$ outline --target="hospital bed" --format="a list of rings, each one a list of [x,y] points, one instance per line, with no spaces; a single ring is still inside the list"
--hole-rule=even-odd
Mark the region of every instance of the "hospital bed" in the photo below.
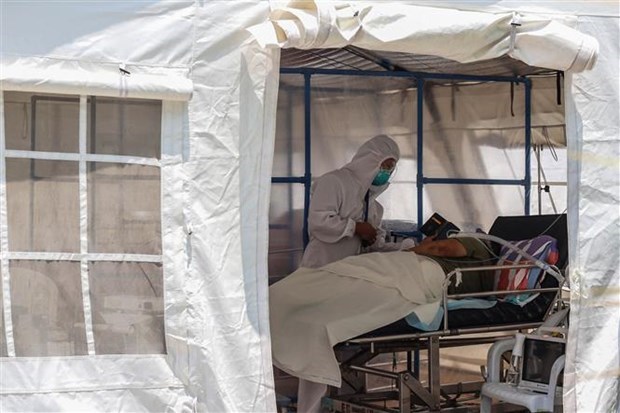
[[[336,389],[323,401],[327,410],[347,412],[391,412],[432,411],[458,411],[460,404],[459,396],[472,393],[477,398],[483,381],[442,385],[440,375],[439,352],[441,348],[489,343],[501,338],[500,334],[539,327],[554,313],[566,307],[561,298],[563,279],[562,273],[566,269],[568,252],[566,222],[566,214],[550,215],[498,217],[489,231],[490,235],[509,241],[529,239],[545,234],[556,239],[559,254],[556,271],[550,270],[545,274],[536,298],[522,307],[514,304],[499,301],[495,306],[488,309],[461,309],[448,311],[437,331],[422,331],[410,326],[405,318],[340,344],[335,349],[341,368],[343,383],[342,389]],[[407,367],[401,371],[387,371],[367,365],[380,354],[402,352],[407,354]],[[392,389],[385,391],[366,391],[367,378],[374,376],[390,379],[395,384]],[[428,380],[424,384],[412,359],[421,350],[427,350]],[[450,298],[480,297],[480,294],[447,295],[447,282],[443,302]],[[494,243],[495,254],[499,255],[499,245]],[[480,333],[497,333],[490,336],[481,337]]]

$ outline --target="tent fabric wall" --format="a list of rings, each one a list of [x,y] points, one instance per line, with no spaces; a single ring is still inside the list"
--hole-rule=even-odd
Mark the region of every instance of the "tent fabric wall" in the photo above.
[[[273,162],[276,116],[275,116],[278,87],[279,53],[272,50],[261,49],[254,41],[244,48],[242,67],[247,68],[242,79],[243,90],[247,91],[242,100],[242,112],[247,114],[247,121],[240,123],[240,136],[249,137],[240,145],[241,159],[241,180],[240,184],[241,200],[241,232],[245,235],[242,239],[242,258],[247,288],[255,288],[255,293],[247,294],[250,298],[247,305],[256,308],[256,313],[252,315],[252,321],[260,338],[260,349],[258,378],[262,388],[270,393],[261,394],[265,399],[261,402],[266,411],[274,411],[274,387],[268,305],[268,271],[267,252],[269,243],[268,236],[268,217],[271,183],[269,179]],[[249,177],[261,177],[257,183]],[[247,112],[243,105],[249,104]]]
[[[131,391],[103,388],[106,362],[99,356],[85,357],[102,377],[101,387],[79,394],[75,384],[60,383],[51,393],[36,385],[18,394],[7,386],[12,379],[3,375],[0,385],[0,402],[5,410],[42,410],[58,408],[90,411],[192,409],[200,411],[275,411],[267,306],[267,247],[268,209],[278,82],[278,50],[259,49],[246,28],[263,29],[272,45],[280,42],[269,19],[270,5],[267,1],[252,0],[237,2],[208,1],[72,3],[2,2],[1,51],[2,63],[17,63],[40,69],[51,67],[87,67],[90,72],[99,64],[115,74],[121,64],[139,73],[182,77],[182,87],[171,92],[186,100],[188,81],[193,82],[190,102],[165,100],[163,104],[175,127],[161,131],[168,143],[162,147],[162,232],[165,291],[167,355],[157,359],[157,369],[145,366],[152,356],[134,356],[142,365],[119,363],[116,368],[128,367],[125,387],[138,386]],[[298,36],[303,47],[340,46],[353,39],[358,45],[376,49],[427,52],[455,59],[484,59],[508,53],[533,65],[553,58],[557,69],[581,70],[593,65],[595,48],[591,39],[550,21],[568,21],[561,14],[552,19],[524,16],[512,53],[510,38],[511,11],[498,14],[478,12],[473,20],[464,18],[462,26],[451,24],[450,35],[434,32],[431,42],[428,37],[383,38],[385,28],[375,22],[393,20],[409,30],[412,19],[397,20],[408,1],[392,8],[384,1],[340,8],[325,15],[321,7],[319,21],[308,9],[296,14],[311,26],[332,19],[319,31]],[[573,196],[580,197],[580,212],[570,208],[573,247],[579,259],[573,278],[582,282],[595,279],[602,288],[617,281],[617,271],[587,273],[585,265],[601,257],[585,225],[598,216],[590,208],[603,202],[589,186],[589,179],[609,179],[611,189],[616,182],[596,164],[584,165],[581,159],[572,164],[585,180],[582,186],[572,178]],[[594,376],[603,379],[610,371],[576,359],[575,401],[568,409],[577,410],[593,400],[601,410],[611,406],[618,389],[608,389],[614,379],[589,381],[583,374],[593,369]],[[3,362],[19,366],[17,375],[28,382],[37,375],[33,365],[58,365],[58,371],[72,366],[75,360],[36,360],[17,358]],[[578,29],[596,37],[609,50],[617,50],[617,37],[611,36],[617,28],[617,14],[604,32],[596,32],[597,21],[580,18]],[[575,113],[587,120],[593,98],[583,88],[593,77],[574,77]],[[598,141],[601,125],[583,123],[572,138],[577,146],[583,131],[587,144]],[[173,383],[170,389],[147,390],[136,371],[153,372],[159,383]],[[442,49],[464,33],[472,35],[459,52]],[[370,32],[361,31],[352,9],[373,22]],[[603,61],[606,73],[617,73],[617,58]],[[457,10],[432,10],[433,15],[461,16]],[[540,35],[552,27],[557,35],[540,42]],[[284,26],[288,34],[301,34],[296,24]],[[579,311],[585,318],[594,313],[584,303]],[[617,142],[617,135],[605,134],[610,146]],[[604,237],[612,246],[614,233],[608,232]],[[617,105],[617,88],[609,101]],[[585,336],[576,339],[581,347],[587,342]],[[522,54],[520,45],[534,48]],[[604,205],[613,214],[611,201]],[[339,30],[324,30],[339,25]]]
[[[0,403],[6,411],[50,411],[275,411],[268,326],[265,231],[256,231],[256,216],[269,205],[264,188],[256,192],[256,175],[249,161],[241,169],[240,160],[256,160],[258,166],[271,165],[274,112],[268,111],[277,94],[278,54],[258,49],[255,43],[242,46],[251,36],[244,28],[265,21],[269,10],[268,2],[146,2],[133,3],[85,4],[12,3],[2,5],[2,56],[4,89],[157,98],[163,100],[161,171],[162,189],[162,235],[165,295],[166,355],[154,358],[150,355],[131,355],[132,364],[100,356],[83,357],[88,369],[77,367],[75,357],[52,359],[7,358],[1,361],[17,368],[3,370],[0,386]],[[36,373],[42,370],[71,371],[75,380],[36,383]],[[264,145],[265,163],[254,157],[255,149]],[[32,382],[16,392],[9,382]],[[39,73],[19,73],[14,67],[35,68]],[[124,67],[132,73],[127,77],[120,76],[119,67]],[[78,385],[89,378],[90,387],[87,392]],[[115,379],[118,388],[111,389],[105,383]],[[116,370],[105,368],[111,361]],[[241,229],[249,230],[247,240]],[[116,82],[125,80],[121,89]]]
[[[275,411],[268,324],[266,275],[257,271],[266,268],[266,207],[265,186],[269,183],[270,163],[273,141],[273,131],[269,124],[275,117],[275,97],[277,93],[278,53],[255,50],[256,44],[249,44],[250,35],[239,28],[254,25],[265,19],[269,10],[266,2],[226,2],[212,1],[197,9],[196,22],[197,39],[195,44],[192,71],[195,87],[189,107],[189,158],[184,162],[186,202],[183,209],[188,251],[185,285],[188,305],[186,309],[191,391],[199,396],[199,409],[212,412],[233,411]],[[262,212],[265,218],[256,218]]]
[[[32,358],[27,360],[8,358],[0,359],[3,382],[0,404],[3,412],[20,411],[72,411],[76,412],[89,410],[104,411],[160,411],[166,410],[191,412],[195,401],[186,394],[183,383],[175,376],[162,355],[141,356],[127,355],[111,355],[94,357],[72,357]]]
[[[620,55],[618,47],[620,43],[620,24],[617,18],[587,16],[579,19],[579,29],[601,40],[600,60],[592,71],[573,75],[567,79],[567,97],[567,133],[568,139],[569,208],[571,312],[564,391],[565,411],[620,411],[620,405],[620,235],[620,88]]]

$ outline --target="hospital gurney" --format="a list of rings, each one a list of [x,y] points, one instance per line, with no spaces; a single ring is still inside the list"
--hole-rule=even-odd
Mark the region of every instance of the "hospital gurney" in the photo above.
[[[412,327],[403,319],[340,344],[335,348],[342,372],[343,385],[337,395],[335,391],[323,401],[327,410],[342,411],[384,412],[409,412],[418,407],[432,412],[447,409],[458,409],[460,394],[473,393],[477,398],[483,381],[441,385],[439,355],[439,348],[487,343],[495,341],[495,337],[475,337],[478,333],[515,331],[539,327],[554,312],[563,308],[564,304],[561,300],[562,276],[552,269],[547,270],[539,289],[537,297],[522,307],[501,301],[489,309],[461,309],[448,311],[437,331],[423,332]],[[559,257],[556,267],[563,271],[567,264],[567,245],[566,214],[532,216],[498,217],[489,231],[490,235],[509,241],[529,239],[544,234],[556,238]],[[407,368],[403,371],[393,372],[366,366],[369,362],[381,353],[407,352]],[[426,349],[428,364],[428,381],[426,385],[420,380],[412,362],[412,352]],[[366,388],[366,379],[371,376],[382,377],[395,381],[394,390],[369,392]],[[449,296],[445,284],[444,304],[448,298],[482,297],[500,292],[465,294]],[[503,296],[511,291],[500,291]],[[448,277],[456,275],[452,272]]]

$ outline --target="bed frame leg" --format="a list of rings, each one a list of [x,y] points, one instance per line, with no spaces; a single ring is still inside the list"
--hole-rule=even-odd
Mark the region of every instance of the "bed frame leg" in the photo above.
[[[411,412],[411,391],[407,383],[408,378],[408,374],[401,374],[398,381],[399,389],[399,405],[400,413],[407,413]]]
[[[429,388],[434,406],[430,406],[432,411],[440,411],[440,393],[441,389],[440,374],[440,356],[439,337],[435,336],[429,338],[428,355],[428,366]]]
[[[439,412],[441,408],[441,401],[440,362],[439,358],[440,354],[439,337],[429,337],[428,342],[428,370],[429,386],[428,390],[422,386],[418,380],[414,377],[410,371],[398,374],[399,401],[400,413],[411,413],[412,393],[416,395],[419,399],[428,406],[430,412]]]

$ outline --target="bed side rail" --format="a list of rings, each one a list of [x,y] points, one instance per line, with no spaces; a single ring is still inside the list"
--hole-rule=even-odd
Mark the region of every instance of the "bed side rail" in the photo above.
[[[447,299],[477,298],[501,295],[532,293],[556,293],[542,321],[536,322],[526,322],[494,326],[478,327],[465,327],[457,329],[451,329],[449,325],[449,319],[447,310],[443,318],[443,329],[427,332],[393,335],[378,337],[356,338],[346,341],[352,344],[369,344],[387,342],[395,340],[405,340],[462,334],[473,334],[487,332],[504,331],[537,327],[542,324],[561,297],[562,287],[565,281],[561,271],[555,266],[537,259],[508,241],[492,235],[477,233],[459,233],[449,236],[455,238],[467,237],[472,238],[477,238],[496,242],[520,254],[523,260],[530,262],[508,265],[491,265],[462,268],[458,268],[448,274],[444,280],[442,298],[443,308],[447,309]],[[493,271],[503,269],[536,268],[540,268],[545,274],[549,274],[555,278],[558,283],[557,287],[541,288],[518,290],[512,290],[490,291],[460,294],[448,294],[448,287],[454,277],[458,277],[467,272],[480,271]]]
[[[450,238],[476,238],[482,240],[495,242],[519,254],[522,260],[520,263],[507,265],[494,265],[462,268],[458,268],[448,274],[444,281],[442,298],[443,308],[447,309],[448,299],[480,298],[500,295],[504,296],[514,294],[555,292],[554,303],[561,298],[561,290],[565,280],[560,270],[555,266],[547,263],[529,254],[525,251],[517,247],[512,243],[496,236],[482,233],[465,233],[461,232],[450,235]],[[494,271],[504,269],[521,269],[524,268],[540,268],[543,272],[543,277],[548,273],[557,280],[557,287],[518,290],[512,290],[490,291],[460,294],[448,294],[448,288],[454,277],[461,278],[463,273],[477,271]],[[449,318],[446,311],[443,321],[444,330],[449,331]],[[550,306],[545,318],[553,307],[553,302]]]

